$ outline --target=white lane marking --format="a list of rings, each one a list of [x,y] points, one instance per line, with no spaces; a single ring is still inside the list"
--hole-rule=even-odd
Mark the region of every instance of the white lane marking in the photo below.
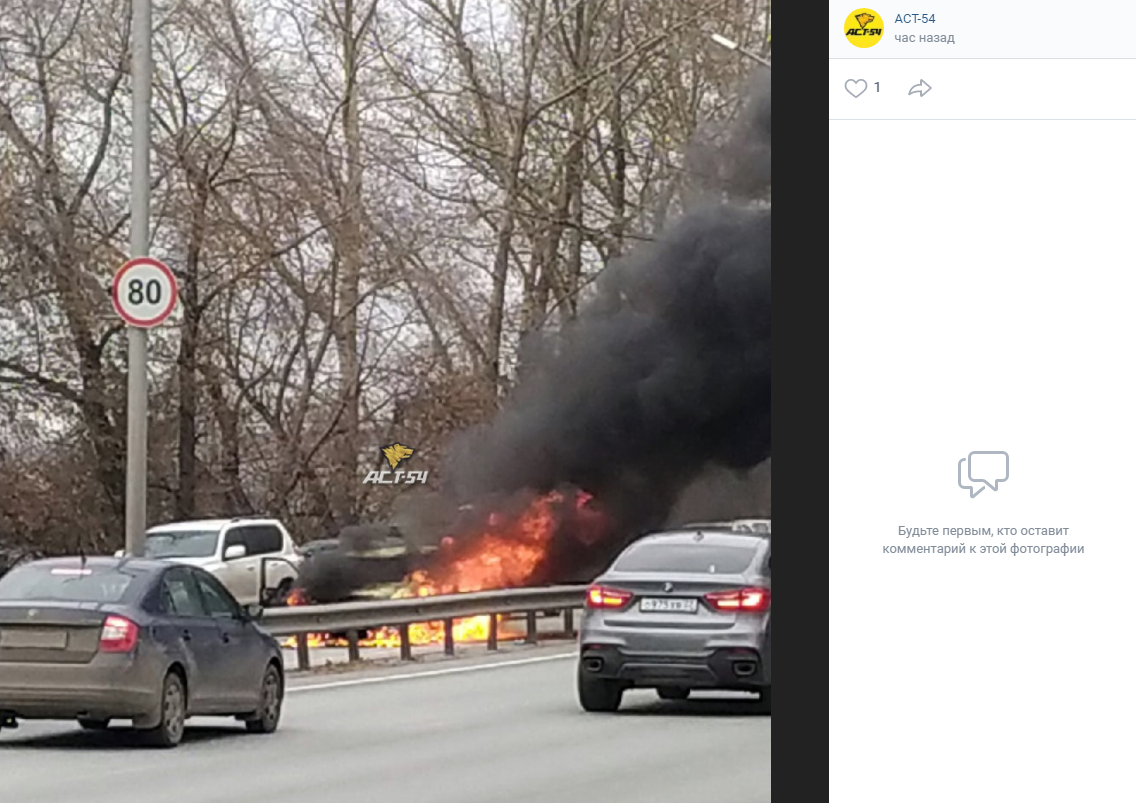
[[[576,652],[506,661],[462,667],[453,667],[444,669],[356,679],[326,683],[291,687],[287,689],[286,694],[294,694],[302,692],[366,685],[473,672],[575,658]]]

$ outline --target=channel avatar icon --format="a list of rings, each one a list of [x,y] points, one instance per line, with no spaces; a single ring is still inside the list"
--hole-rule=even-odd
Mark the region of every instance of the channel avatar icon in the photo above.
[[[988,487],[994,491],[998,490],[999,484],[1006,481],[1009,475],[1008,460],[1008,453],[1003,451],[971,451],[967,457],[958,461],[958,481],[959,487],[969,491],[972,499]]]
[[[882,40],[884,29],[882,18],[876,11],[866,8],[859,8],[849,14],[844,23],[844,34],[847,40],[855,46],[862,48],[872,47]]]

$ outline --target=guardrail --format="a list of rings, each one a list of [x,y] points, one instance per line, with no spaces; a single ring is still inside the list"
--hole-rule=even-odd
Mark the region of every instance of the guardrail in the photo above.
[[[574,635],[574,611],[584,606],[586,586],[557,586],[541,588],[513,589],[377,601],[273,608],[264,611],[258,624],[272,636],[296,638],[298,664],[301,670],[311,669],[308,634],[347,633],[349,660],[359,660],[359,632],[397,626],[400,634],[400,652],[402,660],[412,660],[409,626],[413,624],[441,621],[444,626],[444,648],[447,655],[454,655],[454,620],[489,615],[487,647],[490,651],[497,650],[500,616],[521,613],[526,614],[526,642],[536,643],[538,630],[537,613],[555,611],[563,613],[565,634]]]

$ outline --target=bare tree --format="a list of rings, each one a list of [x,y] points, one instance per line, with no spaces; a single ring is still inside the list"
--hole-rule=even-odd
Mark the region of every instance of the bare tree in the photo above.
[[[748,63],[708,40],[717,31],[768,57],[771,49],[769,0],[398,0],[203,0],[160,8],[156,19],[152,252],[176,270],[182,294],[179,315],[151,335],[150,513],[153,520],[264,511],[286,518],[305,537],[385,512],[394,492],[360,483],[387,442],[413,442],[430,467],[449,433],[488,417],[517,380],[522,343],[569,323],[607,263],[654,233],[685,200],[687,142],[709,120],[729,120]],[[111,274],[126,258],[129,187],[129,0],[14,0],[0,6],[0,551],[118,547],[123,532],[126,339],[106,297]]]
[[[73,405],[84,427],[109,524],[118,525],[124,504],[124,422],[117,412],[121,375],[107,357],[107,347],[121,327],[105,319],[106,297],[100,270],[115,256],[124,219],[104,197],[109,155],[120,139],[119,91],[127,75],[127,21],[119,4],[71,2],[51,6],[29,2],[4,6],[3,17],[4,45],[0,70],[7,77],[0,87],[0,133],[4,133],[3,149],[15,178],[5,205],[8,219],[2,232],[4,269],[16,273],[22,291],[41,300],[43,312],[18,303],[9,308],[19,329],[0,355],[0,382],[21,381]]]

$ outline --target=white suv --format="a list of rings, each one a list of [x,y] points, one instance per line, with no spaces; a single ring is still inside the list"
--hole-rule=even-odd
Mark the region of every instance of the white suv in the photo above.
[[[146,530],[145,557],[171,560],[200,567],[214,575],[234,596],[241,605],[283,603],[297,578],[301,556],[297,553],[293,539],[280,521],[266,518],[237,518],[188,521],[159,525]]]

